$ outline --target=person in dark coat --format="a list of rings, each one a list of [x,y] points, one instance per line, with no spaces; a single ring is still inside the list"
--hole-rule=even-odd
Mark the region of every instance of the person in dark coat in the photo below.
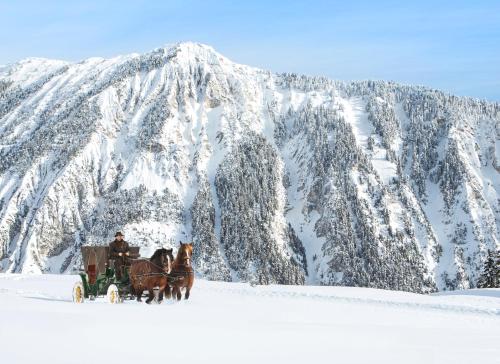
[[[119,279],[121,279],[123,275],[123,267],[127,264],[126,259],[130,254],[130,250],[129,245],[124,239],[124,235],[118,231],[115,235],[115,240],[109,244],[109,251],[110,259],[114,259],[114,265],[116,277]]]

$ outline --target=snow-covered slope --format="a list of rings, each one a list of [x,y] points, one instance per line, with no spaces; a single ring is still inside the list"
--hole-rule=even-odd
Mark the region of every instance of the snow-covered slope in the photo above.
[[[136,54],[109,59],[93,58],[76,63],[31,58],[0,69],[0,269],[13,272],[67,272],[79,265],[79,247],[83,244],[107,244],[115,230],[123,230],[131,243],[143,246],[143,255],[148,255],[159,245],[176,245],[177,240],[194,241],[196,271],[208,279],[256,281],[262,283],[352,285],[417,291],[474,287],[488,249],[499,249],[499,104],[447,95],[438,91],[386,82],[345,83],[290,74],[275,74],[231,62],[208,46],[183,42],[142,55]]]
[[[496,363],[500,354],[500,293],[499,289],[459,291],[457,295],[427,296],[410,293],[348,287],[252,286],[246,284],[196,280],[189,300],[176,303],[169,301],[161,305],[148,305],[129,300],[119,305],[106,304],[102,298],[79,305],[71,302],[71,286],[80,277],[68,275],[18,275],[0,274],[0,309],[2,320],[0,327],[2,361],[8,363],[86,363],[90,361],[132,363],[157,361],[193,363],[260,363],[277,362],[298,363],[311,362],[407,364],[414,363]]]

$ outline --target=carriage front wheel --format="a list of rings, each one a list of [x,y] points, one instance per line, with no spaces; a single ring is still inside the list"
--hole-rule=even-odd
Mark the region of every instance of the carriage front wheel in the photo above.
[[[109,303],[114,304],[120,303],[121,301],[119,294],[119,292],[117,286],[114,284],[112,284],[108,287],[107,292],[107,299]]]
[[[85,298],[84,295],[84,290],[83,283],[81,282],[76,282],[73,287],[72,296],[72,298],[73,302],[78,303],[83,303]]]

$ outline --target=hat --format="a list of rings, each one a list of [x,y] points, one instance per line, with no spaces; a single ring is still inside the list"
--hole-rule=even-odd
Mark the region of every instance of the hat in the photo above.
[[[115,237],[120,236],[124,237],[122,236],[125,236],[119,231],[115,233]]]

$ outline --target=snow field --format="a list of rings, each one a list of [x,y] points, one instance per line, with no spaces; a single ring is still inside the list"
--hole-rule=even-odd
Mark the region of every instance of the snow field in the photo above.
[[[339,363],[496,363],[500,355],[500,290],[469,290],[428,296],[409,293],[360,288],[304,286],[251,286],[241,283],[227,283],[196,280],[190,300],[178,302],[167,301],[160,305],[148,305],[131,301],[111,306],[102,298],[79,305],[71,302],[71,287],[80,278],[72,275],[34,275],[0,274],[0,336],[2,363],[35,363],[144,362],[155,360],[172,363],[180,359],[189,363],[267,363],[275,360],[297,363],[316,361]]]

